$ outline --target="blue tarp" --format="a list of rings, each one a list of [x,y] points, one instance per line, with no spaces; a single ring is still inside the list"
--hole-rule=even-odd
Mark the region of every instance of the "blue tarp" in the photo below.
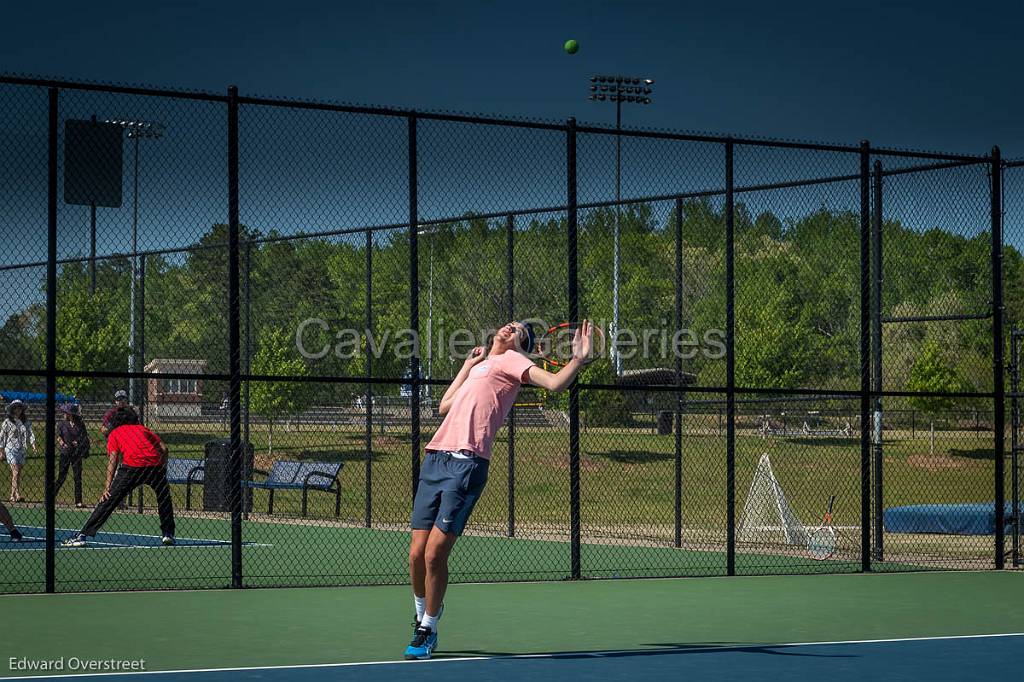
[[[984,503],[944,504],[926,504],[895,507],[886,509],[883,517],[884,527],[887,532],[900,533],[930,533],[968,535],[995,535],[995,502]],[[1005,503],[1006,533],[1011,531],[1012,503]]]
[[[22,391],[0,391],[0,396],[6,404],[16,399],[26,403],[45,403],[47,394]],[[78,403],[75,397],[60,393],[55,394],[57,404],[66,403]]]

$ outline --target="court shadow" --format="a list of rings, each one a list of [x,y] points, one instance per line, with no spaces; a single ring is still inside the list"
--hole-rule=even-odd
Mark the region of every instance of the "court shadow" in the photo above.
[[[842,446],[848,446],[852,443],[858,442],[858,436],[852,435],[848,437],[790,437],[785,439],[787,443],[796,445],[813,446],[827,446],[831,447]]]
[[[952,448],[948,450],[950,457],[960,457],[975,460],[994,460],[994,449],[990,448],[958,449]]]
[[[666,656],[738,652],[780,656],[789,656],[819,658],[855,658],[850,654],[834,654],[800,651],[806,647],[779,645],[747,645],[724,642],[684,644],[660,643],[644,644],[656,648],[603,651],[553,652],[530,654],[534,656],[561,659],[611,658]],[[499,657],[511,657],[522,656],[522,653],[504,652],[489,650],[465,649],[435,654],[433,658],[454,658],[472,656]]]
[[[655,452],[643,450],[609,450],[611,451],[586,452],[586,456],[596,459],[605,459],[620,464],[642,464],[674,460],[674,454],[670,453]]]

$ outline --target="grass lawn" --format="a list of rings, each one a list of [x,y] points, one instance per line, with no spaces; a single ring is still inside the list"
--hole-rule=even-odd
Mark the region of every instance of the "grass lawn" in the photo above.
[[[721,574],[724,570],[726,506],[725,436],[694,416],[682,438],[683,548],[674,549],[674,438],[646,431],[608,428],[584,429],[581,438],[581,513],[584,573],[594,576]],[[266,517],[266,491],[254,492],[254,517],[245,526],[246,540],[273,545],[273,549],[249,546],[245,550],[247,578],[255,584],[324,584],[356,582],[392,582],[404,574],[405,529],[411,505],[411,457],[408,432],[373,433],[372,472],[372,530],[361,529],[366,511],[366,455],[364,431],[326,428],[287,429],[279,425],[273,433],[274,455],[268,455],[268,432],[262,426],[250,432],[259,469],[278,458],[342,462],[342,511],[336,525],[331,495],[311,491],[308,520],[299,519],[301,494],[290,492],[276,494],[274,518]],[[459,567],[465,580],[517,576],[530,579],[565,577],[568,570],[569,478],[567,430],[519,428],[515,444],[515,540],[504,538],[509,524],[509,464],[507,430],[503,429],[495,446],[488,488],[476,509],[465,545],[493,543],[486,552],[464,554],[487,559]],[[860,443],[858,439],[763,439],[752,431],[739,431],[736,452],[736,502],[739,516],[760,455],[768,451],[776,476],[802,523],[815,526],[829,495],[837,495],[835,521],[848,554],[825,566],[789,552],[767,553],[740,546],[739,571],[792,572],[855,570],[859,567]],[[983,502],[993,500],[993,464],[990,432],[941,432],[932,452],[927,438],[895,437],[885,443],[885,505],[951,502]],[[991,562],[991,536],[886,536],[894,567],[938,565],[927,560]],[[227,435],[215,425],[192,427],[155,425],[175,456],[202,458],[205,441]],[[227,547],[187,549],[196,565],[180,574],[183,586],[224,584]],[[173,486],[181,537],[230,538],[224,516],[185,511],[184,486]],[[42,526],[43,460],[38,456],[26,462],[22,490],[30,503],[13,507],[17,523]],[[147,514],[119,513],[108,528],[158,533],[151,492],[146,491]],[[97,447],[85,465],[85,499],[89,507],[101,492],[106,460]],[[116,554],[130,557],[150,549],[91,551],[85,567],[73,569],[91,583]],[[79,527],[87,512],[70,508],[72,486],[69,480],[59,494],[58,527]],[[193,508],[202,506],[202,488],[193,491]],[[8,577],[21,572],[6,561]]]

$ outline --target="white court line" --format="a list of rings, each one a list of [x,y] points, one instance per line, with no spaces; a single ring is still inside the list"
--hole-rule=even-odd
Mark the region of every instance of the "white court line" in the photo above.
[[[31,680],[94,677],[109,677],[131,675],[156,675],[274,670],[339,668],[399,664],[420,665],[430,663],[438,664],[465,661],[531,659],[548,659],[588,657],[596,658],[629,654],[648,655],[683,653],[707,653],[729,651],[739,651],[755,649],[907,642],[1016,637],[1024,637],[1024,632],[1011,633],[998,633],[877,639],[824,641],[783,643],[757,643],[687,648],[636,649],[611,650],[588,652],[570,652],[441,658],[423,661],[390,660],[359,662],[285,665],[148,671],[65,674],[48,676],[39,675],[4,677],[0,680]]]
[[[78,551],[91,549],[100,550],[130,549],[137,550],[149,550],[177,548],[195,548],[230,547],[230,541],[219,542],[215,544],[177,544],[171,547],[160,545],[120,545],[109,543],[90,542],[86,547],[65,547],[58,544],[54,550],[63,551]],[[34,552],[45,551],[46,547],[18,547],[0,551],[11,552]],[[243,548],[250,547],[274,547],[274,544],[262,543],[243,543]]]
[[[100,549],[166,549],[164,545],[152,546],[90,540],[85,548],[67,547],[57,544],[56,549],[63,550]],[[176,547],[230,547],[232,541],[207,538],[175,538],[183,542],[207,543],[208,544],[174,545]],[[111,532],[107,531],[106,535],[118,535],[130,537],[153,538],[162,538],[162,536],[148,534]],[[46,547],[14,547],[3,550],[19,552],[24,551],[45,551]],[[243,542],[243,547],[274,547],[268,543],[251,543]],[[54,528],[55,532],[65,532],[76,534],[80,530],[65,528]],[[41,542],[45,543],[45,537],[31,536],[31,541]],[[8,540],[8,544],[14,545],[21,544]],[[36,531],[40,528],[28,526]],[[26,541],[30,536],[25,536]]]

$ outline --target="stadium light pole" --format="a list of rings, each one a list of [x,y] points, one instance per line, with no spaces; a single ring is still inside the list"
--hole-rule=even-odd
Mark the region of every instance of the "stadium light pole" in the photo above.
[[[428,382],[432,378],[433,336],[432,314],[433,310],[433,239],[429,239],[429,255],[428,294],[428,319],[427,338],[428,336],[427,374],[426,378]],[[419,236],[431,236],[435,234],[435,230],[420,228],[417,233]],[[427,397],[432,399],[432,390],[431,385],[427,382],[426,387]]]
[[[613,246],[613,320],[610,334],[612,341],[609,347],[616,376],[621,376],[622,370],[621,357],[617,350],[617,337],[619,329],[620,234],[621,168],[621,112],[623,103],[646,105],[652,104],[653,79],[618,75],[597,75],[590,78],[590,91],[589,100],[597,102],[613,102],[616,106],[616,143],[615,208]]]
[[[164,124],[150,121],[138,120],[107,120],[106,123],[117,125],[126,131],[127,137],[133,141],[133,209],[131,243],[130,307],[129,312],[129,342],[128,371],[132,374],[136,369],[136,295],[138,271],[137,240],[138,222],[139,158],[139,139],[161,139],[166,129]],[[135,404],[136,392],[136,379],[132,377],[129,381],[129,404]]]

